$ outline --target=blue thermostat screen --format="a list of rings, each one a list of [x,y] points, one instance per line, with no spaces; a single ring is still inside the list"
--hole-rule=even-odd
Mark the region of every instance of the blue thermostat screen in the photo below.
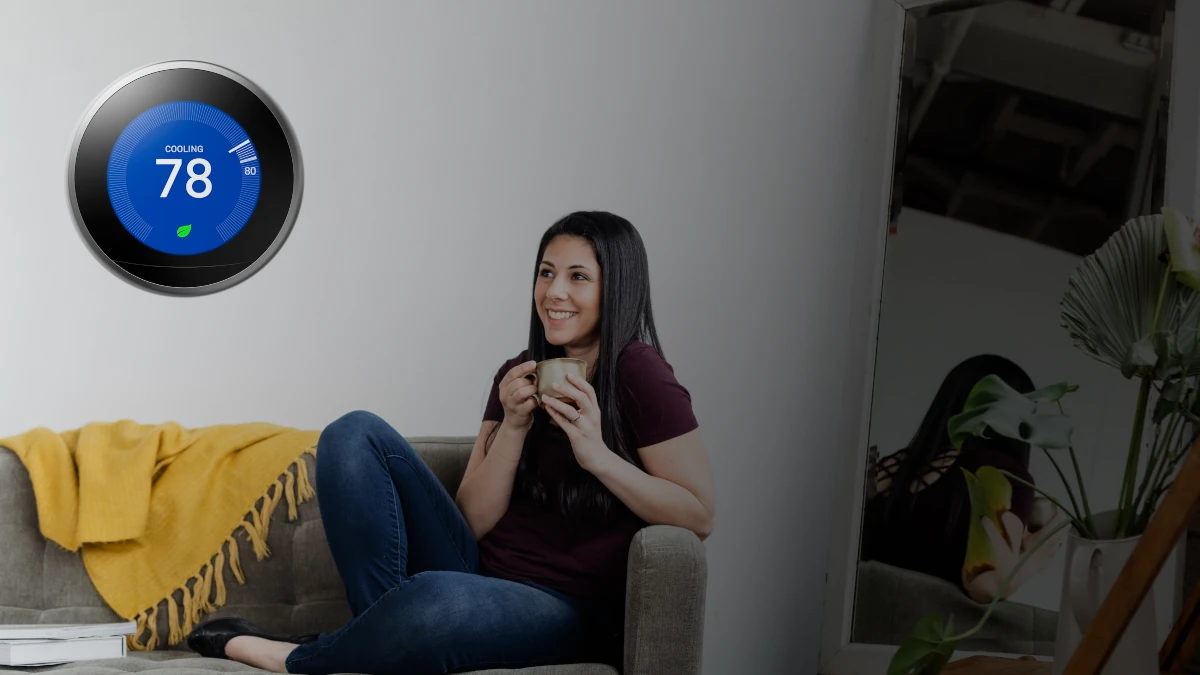
[[[176,101],[155,106],[138,115],[120,134],[109,156],[107,185],[110,202],[122,226],[141,243],[165,254],[195,255],[216,249],[234,237],[247,224],[258,202],[261,185],[261,167],[252,140],[232,117],[212,105],[191,101]]]

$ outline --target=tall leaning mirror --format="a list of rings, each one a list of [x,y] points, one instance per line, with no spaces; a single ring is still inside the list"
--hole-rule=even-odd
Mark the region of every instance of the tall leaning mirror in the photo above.
[[[982,628],[958,645],[957,657],[977,653],[1027,655],[1049,662],[1073,649],[1079,627],[1078,570],[1071,569],[1070,528],[1050,532],[1085,507],[1102,530],[1123,500],[1143,499],[1168,481],[1140,470],[1127,487],[1130,440],[1141,401],[1141,380],[1081,349],[1065,315],[1073,301],[1064,299],[1084,267],[1132,218],[1159,216],[1165,204],[1194,217],[1198,69],[1183,62],[1175,37],[1200,26],[1197,7],[1179,8],[1174,0],[1020,0],[892,3],[882,0],[876,18],[879,37],[880,109],[889,132],[875,137],[883,184],[877,215],[866,214],[859,272],[862,297],[875,313],[861,324],[866,347],[860,388],[844,423],[846,496],[834,528],[821,660],[824,673],[884,672],[891,655],[925,615],[953,616],[956,633],[974,626],[1022,554],[1036,546]],[[1142,635],[1141,653],[1156,651],[1180,608],[1188,563],[1200,566],[1200,552],[1189,559],[1185,540],[1165,568],[1132,632]],[[1062,381],[1079,389],[1038,399],[1035,418],[1020,405],[1024,395]],[[952,420],[969,408],[992,424],[982,434]],[[1070,448],[1059,442],[1063,412],[1070,415]],[[1153,431],[1147,425],[1141,463],[1152,457]],[[1200,300],[1178,311],[1200,320]],[[1024,440],[993,431],[1006,423]],[[1125,283],[1102,275],[1089,283]],[[977,387],[990,375],[994,388]],[[1161,392],[1151,386],[1150,406]]]

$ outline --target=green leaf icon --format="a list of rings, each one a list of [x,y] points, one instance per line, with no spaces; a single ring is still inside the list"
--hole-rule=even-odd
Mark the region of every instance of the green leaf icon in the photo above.
[[[182,238],[188,236],[191,230],[191,225],[189,224],[179,227],[177,230],[177,236]]]

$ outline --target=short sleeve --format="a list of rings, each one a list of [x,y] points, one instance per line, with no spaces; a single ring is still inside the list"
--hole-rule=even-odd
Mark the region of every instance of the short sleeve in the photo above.
[[[622,408],[638,449],[669,440],[698,428],[698,423],[692,408],[690,393],[676,378],[672,367],[650,346],[640,342],[633,342],[623,351],[619,365],[620,391],[624,394]]]
[[[504,411],[503,406],[499,399],[498,392],[499,385],[508,371],[512,368],[525,360],[525,352],[523,351],[520,355],[504,363],[497,372],[494,377],[491,389],[488,397],[483,416],[483,421],[491,421],[502,422],[504,418]]]

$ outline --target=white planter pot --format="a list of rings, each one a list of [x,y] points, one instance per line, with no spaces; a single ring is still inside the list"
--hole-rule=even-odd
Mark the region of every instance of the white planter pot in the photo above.
[[[1110,539],[1092,540],[1081,538],[1073,528],[1067,539],[1063,581],[1058,619],[1053,674],[1062,675],[1080,640],[1141,537],[1137,536],[1116,540]],[[1153,593],[1148,593],[1102,671],[1101,675],[1158,675],[1158,647]],[[1115,528],[1116,511],[1094,515],[1098,533],[1110,535]]]

